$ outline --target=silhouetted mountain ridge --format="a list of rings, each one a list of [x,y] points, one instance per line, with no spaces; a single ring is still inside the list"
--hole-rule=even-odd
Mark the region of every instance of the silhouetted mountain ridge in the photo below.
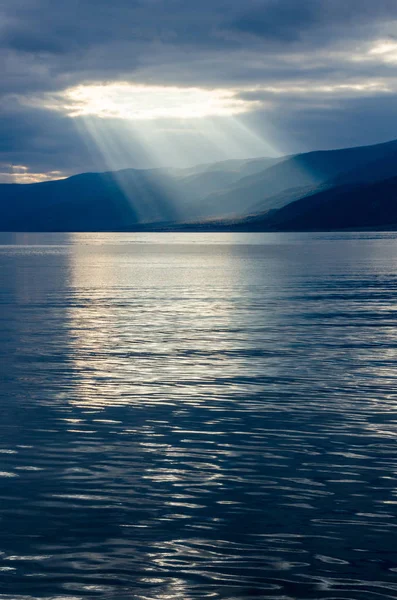
[[[204,202],[204,207],[211,206],[211,209],[203,211],[203,216],[209,213],[213,216],[235,216],[243,212],[248,213],[264,211],[283,206],[282,202],[288,203],[288,197],[285,193],[290,189],[303,188],[320,186],[324,184],[336,185],[336,179],[345,174],[361,171],[364,176],[366,172],[365,165],[377,161],[386,160],[397,152],[397,140],[378,145],[327,151],[315,151],[287,157],[264,171],[242,179],[228,188],[209,197]]]
[[[200,165],[186,169],[125,169],[117,172],[85,173],[62,180],[30,184],[0,184],[0,231],[91,231],[151,229],[211,229],[280,230],[349,228],[394,226],[397,221],[395,213],[397,176],[397,140],[378,145],[327,151],[317,151],[291,156],[234,160]]]
[[[262,215],[257,215],[238,223],[237,228],[261,231],[298,231],[315,230],[368,229],[397,228],[397,176],[392,178],[368,184],[348,185],[330,188],[292,202],[278,210],[268,212]]]

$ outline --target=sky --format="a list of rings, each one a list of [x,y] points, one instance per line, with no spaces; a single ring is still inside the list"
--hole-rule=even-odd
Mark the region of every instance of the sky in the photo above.
[[[25,183],[65,177],[78,172],[165,166],[181,167],[224,159],[284,154],[375,143],[397,138],[397,0],[155,0],[2,0],[0,7],[0,53],[3,73],[0,82],[0,181]]]

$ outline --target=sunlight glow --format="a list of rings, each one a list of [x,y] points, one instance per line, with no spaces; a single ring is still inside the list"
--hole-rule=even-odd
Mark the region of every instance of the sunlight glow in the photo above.
[[[56,108],[65,110],[72,117],[93,115],[102,118],[116,118],[126,120],[148,120],[169,118],[192,119],[214,116],[230,116],[246,112],[261,104],[257,101],[240,99],[237,92],[232,90],[218,89],[185,88],[162,86],[137,85],[125,83],[114,83],[105,85],[82,85],[67,90],[60,95]]]
[[[397,41],[385,40],[387,41],[381,41],[377,44],[371,49],[369,54],[372,55],[380,56],[384,59],[389,60],[393,62],[397,60]]]
[[[64,179],[66,176],[61,171],[57,170],[46,172],[34,172],[30,171],[29,167],[24,165],[8,165],[0,166],[0,181],[3,183],[22,183],[20,184],[38,183],[47,181]]]
[[[272,143],[267,127],[261,126],[261,131],[256,131],[256,126],[245,123],[244,116],[258,109],[271,108],[267,98],[252,94],[257,89],[215,89],[137,84],[122,82],[86,84],[53,93],[26,98],[21,96],[19,101],[30,106],[49,109],[61,112],[74,120],[74,125],[92,153],[92,163],[96,164],[99,155],[100,170],[115,171],[131,168],[167,168],[172,167],[185,168],[205,162],[214,162],[231,159],[244,159],[263,156],[277,156],[279,153]],[[142,220],[153,219],[156,211],[149,208],[147,200],[140,216]],[[173,195],[165,176],[158,172],[158,186],[164,186],[168,195]],[[119,184],[127,196],[131,195],[121,174]]]
[[[376,92],[385,92],[390,90],[386,81],[380,79],[376,80],[367,80],[344,83],[337,82],[333,83],[320,85],[312,83],[308,81],[298,84],[271,86],[257,88],[256,93],[267,93],[273,95],[300,95],[309,96],[325,94],[326,95],[337,95],[341,97],[358,94]]]
[[[244,159],[261,156],[276,156],[280,154],[272,143],[266,131],[257,132],[247,126],[236,117],[192,119],[191,121],[180,121],[179,126],[173,128],[160,126],[158,121],[127,121],[107,120],[88,116],[75,120],[81,135],[84,139],[90,138],[101,154],[108,170],[116,170],[138,165],[140,159],[155,168],[172,166],[185,168],[205,162],[215,162],[235,158]]]
[[[168,173],[169,167],[187,168],[201,163],[221,161],[236,158],[244,159],[261,156],[275,156],[279,154],[269,142],[235,117],[193,119],[189,121],[181,121],[180,128],[168,129],[166,120],[164,129],[156,120],[138,121],[109,119],[88,116],[75,119],[82,139],[91,140],[90,145],[100,153],[106,170],[114,172],[136,166],[138,160],[143,160],[152,167],[160,170],[150,176],[156,179],[156,187],[164,198],[168,198],[168,209],[175,212],[175,218],[185,218],[185,210],[189,211],[190,199],[186,198],[181,187],[175,184],[173,178],[178,179],[179,174],[171,169]],[[120,172],[115,175],[119,187],[134,207],[140,222],[152,222],[158,220],[165,212],[156,196],[147,195],[137,200],[135,187],[131,188],[126,177]],[[164,167],[167,172],[161,172]]]
[[[354,62],[367,62],[389,64],[397,63],[397,41],[390,39],[380,39],[369,44],[360,51],[351,55],[351,60]],[[389,77],[388,80],[393,82],[395,88],[395,79]]]

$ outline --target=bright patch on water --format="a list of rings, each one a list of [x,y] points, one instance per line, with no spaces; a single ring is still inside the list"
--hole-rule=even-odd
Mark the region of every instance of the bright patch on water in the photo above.
[[[284,234],[276,235],[104,234],[52,235],[2,234],[0,253],[0,366],[2,373],[0,413],[1,461],[0,600],[14,600],[103,598],[246,600],[250,598],[370,600],[396,597],[397,407],[397,309],[397,235],[393,234]]]

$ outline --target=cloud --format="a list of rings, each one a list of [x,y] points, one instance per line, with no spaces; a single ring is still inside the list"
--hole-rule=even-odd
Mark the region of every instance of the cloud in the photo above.
[[[26,165],[8,164],[0,164],[0,180],[4,183],[22,183],[26,184],[42,182],[51,180],[62,179],[64,175],[59,171],[48,171],[45,173],[40,173],[32,172]]]
[[[397,18],[397,3],[393,0],[380,0],[375,2],[371,0],[305,0],[301,3],[294,0],[263,0],[244,10],[231,24],[231,29],[258,36],[272,42],[288,43],[315,38],[317,44],[324,44],[331,40],[342,36],[353,37],[360,36],[360,27],[369,25],[373,27]]]
[[[103,85],[81,85],[56,94],[46,94],[40,97],[26,97],[21,101],[31,106],[42,106],[46,108],[63,112],[71,117],[86,116],[90,115],[95,117],[139,121],[162,119],[198,119],[214,116],[231,116],[249,111],[259,104],[257,100],[239,97],[237,91],[221,89],[214,89],[210,90],[194,87],[159,86],[130,84],[126,82],[119,82]]]
[[[396,80],[395,76],[397,4],[395,0],[260,0],[202,0],[198,3],[182,0],[83,0],[55,3],[51,0],[3,0],[0,10],[0,57],[3,75],[0,81],[0,161],[3,165],[1,178],[7,179],[7,165],[19,165],[41,178],[58,170],[63,174],[107,168],[102,153],[85,133],[81,121],[48,102],[49,98],[64,99],[68,91],[106,84],[159,89],[165,99],[169,88],[181,90],[196,88],[207,98],[216,91],[244,104],[248,111],[237,116],[229,131],[236,131],[238,122],[283,151],[342,145],[350,140],[360,143],[375,140],[377,130],[383,139],[386,118],[395,118]],[[210,159],[218,156],[215,145],[212,153],[202,130],[186,127],[181,132],[176,115],[164,114],[164,107],[156,107],[167,121],[142,137],[153,140],[162,137],[168,152],[174,143],[183,159],[182,139],[191,159],[197,159],[194,147],[206,152]],[[129,138],[130,150],[125,161],[120,154],[119,166],[150,166],[151,156],[145,152],[141,135]],[[225,115],[210,116],[205,132],[226,131]],[[359,130],[355,108],[372,121]],[[109,132],[116,135],[118,125],[112,122],[114,114],[100,116],[109,119]],[[397,132],[389,121],[389,137],[397,136]],[[14,176],[22,176],[23,171],[14,170]],[[100,128],[104,139],[103,122]]]

